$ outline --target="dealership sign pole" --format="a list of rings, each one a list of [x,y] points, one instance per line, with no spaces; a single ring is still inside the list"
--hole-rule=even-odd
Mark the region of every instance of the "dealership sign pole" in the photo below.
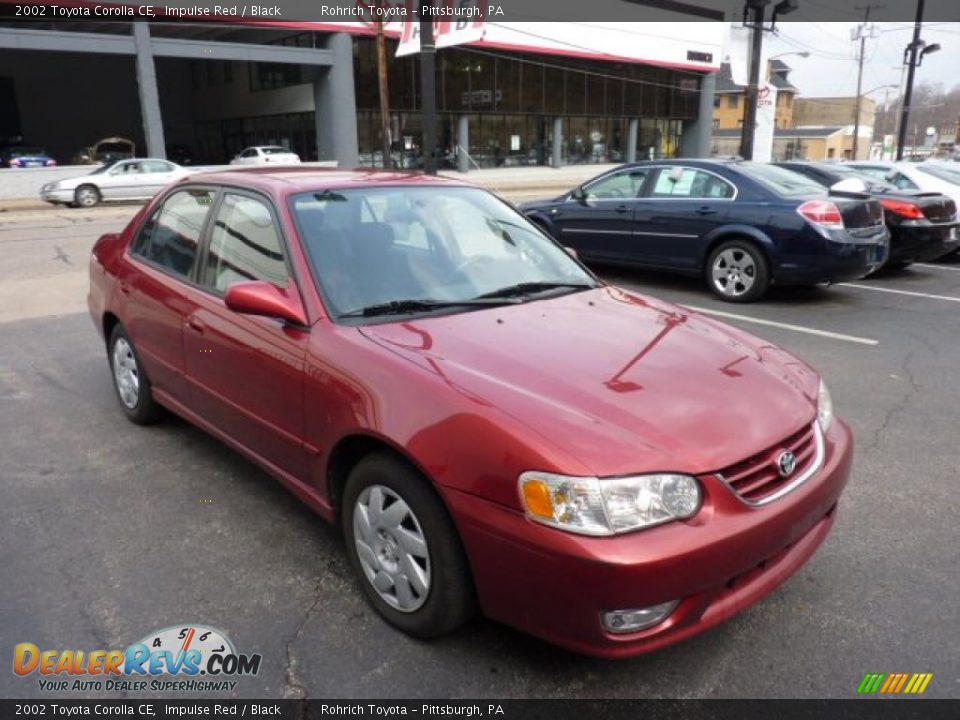
[[[437,49],[483,39],[485,27],[480,0],[443,0],[439,7],[435,7],[434,0],[421,0],[418,7],[419,23],[405,21],[396,55],[400,57],[420,53],[420,61],[423,145],[422,152],[425,173],[433,175],[437,173],[436,138],[436,95],[435,54]],[[432,18],[436,15],[445,19],[434,23]]]

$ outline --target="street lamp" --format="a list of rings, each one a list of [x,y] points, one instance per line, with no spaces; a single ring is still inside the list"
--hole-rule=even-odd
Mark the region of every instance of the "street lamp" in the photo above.
[[[809,51],[791,51],[789,52],[780,53],[769,58],[769,60],[772,60],[787,56],[799,56],[805,58],[809,58],[811,54]]]

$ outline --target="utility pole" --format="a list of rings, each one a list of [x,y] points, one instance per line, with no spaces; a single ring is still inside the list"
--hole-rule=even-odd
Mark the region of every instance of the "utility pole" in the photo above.
[[[752,160],[754,151],[754,133],[755,129],[761,56],[762,52],[764,10],[770,0],[749,0],[744,9],[745,20],[744,25],[750,27],[752,31],[748,85],[745,92],[745,105],[741,132],[740,155],[747,160]],[[748,11],[750,15],[750,23],[746,22]]]
[[[897,144],[896,161],[902,161],[908,125],[910,107],[912,100],[912,96],[915,72],[923,42],[920,38],[924,8],[924,0],[917,0],[917,6],[913,38],[906,50],[909,55],[909,62],[907,74],[907,83],[902,102]]]
[[[431,11],[434,0],[420,0],[420,61],[423,138],[422,153],[425,174],[437,175],[436,140],[436,108],[435,41]]]
[[[871,9],[884,9],[885,5],[868,4],[864,6],[855,6],[855,10],[865,10],[864,21],[856,30],[856,36],[860,41],[859,63],[855,107],[855,114],[852,147],[852,159],[857,161],[862,97],[861,92],[864,60],[865,54],[865,42],[868,37],[875,37],[873,29],[868,26]]]
[[[384,33],[385,15],[381,15],[376,21],[377,25],[377,36],[376,40],[377,62],[381,124],[383,166],[386,170],[392,168],[392,143],[389,104],[388,75],[387,71],[386,42]],[[380,10],[384,10],[385,0],[378,0],[378,6]]]

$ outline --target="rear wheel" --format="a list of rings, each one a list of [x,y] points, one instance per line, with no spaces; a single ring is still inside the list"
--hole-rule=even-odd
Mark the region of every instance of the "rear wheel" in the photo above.
[[[134,423],[144,425],[152,424],[160,418],[161,409],[154,401],[152,394],[152,386],[144,371],[132,342],[121,325],[114,326],[108,342],[108,356],[115,390],[124,414]]]
[[[475,612],[475,596],[468,563],[452,520],[428,483],[405,462],[389,454],[383,453],[369,456],[360,461],[350,474],[345,488],[342,507],[342,522],[348,559],[358,577],[364,593],[374,609],[392,625],[415,637],[428,638],[448,633],[466,622]]]
[[[87,184],[77,188],[75,192],[75,205],[86,208],[93,207],[100,203],[101,197],[99,191],[95,186]]]
[[[737,239],[722,243],[710,254],[706,268],[706,280],[711,290],[723,300],[731,302],[751,302],[761,297],[767,290],[770,284],[768,263],[762,252],[752,242]]]

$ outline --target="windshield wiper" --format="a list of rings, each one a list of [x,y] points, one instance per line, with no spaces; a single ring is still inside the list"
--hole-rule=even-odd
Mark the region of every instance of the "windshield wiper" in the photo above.
[[[468,306],[495,306],[509,304],[515,304],[515,301],[496,300],[492,298],[475,298],[455,301],[447,301],[431,299],[416,299],[396,300],[372,305],[342,313],[338,317],[369,317],[387,315],[405,314],[446,308]]]
[[[584,289],[594,289],[595,285],[583,283],[572,283],[545,281],[535,281],[533,282],[522,282],[479,295],[476,299],[500,298],[515,297],[556,289],[571,289],[575,290]]]

